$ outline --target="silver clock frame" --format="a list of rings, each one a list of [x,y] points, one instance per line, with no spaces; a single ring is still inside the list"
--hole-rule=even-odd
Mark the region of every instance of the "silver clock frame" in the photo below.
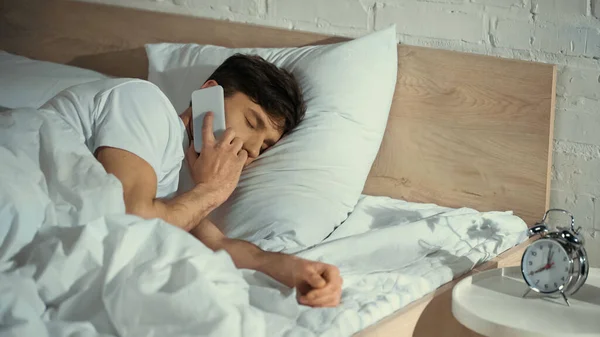
[[[550,209],[545,214],[541,222],[527,230],[529,237],[540,235],[542,239],[552,240],[558,243],[567,253],[569,265],[568,280],[555,290],[550,292],[544,291],[529,283],[524,269],[524,261],[527,251],[531,246],[526,249],[521,260],[521,272],[523,277],[529,288],[523,296],[527,296],[531,290],[540,294],[547,296],[551,296],[560,293],[566,304],[570,306],[567,295],[571,296],[580,289],[587,279],[589,272],[589,265],[586,251],[584,247],[583,237],[579,236],[581,226],[575,231],[574,224],[574,217],[570,212],[560,209]],[[571,220],[569,228],[557,227],[557,231],[550,232],[546,221],[547,217],[550,212],[559,212],[564,213],[570,216]]]

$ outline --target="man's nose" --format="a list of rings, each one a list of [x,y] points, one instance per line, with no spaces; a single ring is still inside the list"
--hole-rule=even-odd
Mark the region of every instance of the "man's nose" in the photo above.
[[[249,147],[245,149],[248,153],[248,157],[246,161],[245,166],[249,165],[251,163],[255,160],[256,160],[258,156],[260,153],[260,147],[259,150],[256,150],[252,148]]]
[[[260,152],[260,147],[258,147],[258,149],[255,147],[247,147],[246,150],[248,152],[248,156],[249,160],[250,158],[254,160],[255,159],[259,156]]]
[[[248,141],[244,142],[244,148],[248,153],[248,157],[253,159],[253,160],[257,158],[260,154],[261,147],[262,145],[262,141],[258,139],[253,139]]]

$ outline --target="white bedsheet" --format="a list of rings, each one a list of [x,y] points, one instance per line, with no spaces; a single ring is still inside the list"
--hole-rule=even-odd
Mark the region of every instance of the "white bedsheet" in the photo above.
[[[350,218],[318,246],[290,253],[339,265],[344,279],[343,303],[337,308],[313,309],[297,305],[294,292],[259,273],[237,270],[226,252],[214,253],[188,234],[159,220],[145,220],[124,214],[121,186],[115,178],[107,174],[68,127],[52,114],[41,115],[32,109],[0,114],[0,309],[0,336],[90,336],[347,336],[372,324],[469,269],[476,263],[490,258],[524,240],[525,224],[517,217],[501,212],[481,213],[468,209],[449,209],[433,205],[413,204],[391,199],[363,196]]]
[[[303,310],[297,320],[298,324],[324,336],[348,336],[374,323],[397,310],[431,292],[441,285],[468,271],[477,264],[492,258],[526,239],[525,233],[526,225],[521,219],[508,212],[494,212],[480,213],[471,209],[451,209],[429,204],[410,203],[383,197],[362,196],[357,206],[346,222],[336,229],[325,242],[296,254],[305,258],[327,262],[338,266],[345,279],[341,305],[337,308],[322,310]]]

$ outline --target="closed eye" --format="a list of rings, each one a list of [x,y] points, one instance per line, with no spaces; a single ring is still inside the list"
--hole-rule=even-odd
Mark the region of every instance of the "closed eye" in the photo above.
[[[251,129],[255,129],[256,128],[252,125],[248,119],[249,118],[245,118],[246,123]]]

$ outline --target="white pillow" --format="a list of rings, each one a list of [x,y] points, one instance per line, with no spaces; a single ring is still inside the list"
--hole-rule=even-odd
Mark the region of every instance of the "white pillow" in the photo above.
[[[26,57],[15,55],[4,51],[0,51],[0,106],[9,109],[25,107],[30,108],[38,108],[61,91],[73,85],[90,82],[95,80],[108,78],[107,76],[90,70],[49,62],[33,60]]]
[[[320,242],[344,220],[357,202],[381,142],[391,104],[397,76],[397,46],[395,26],[388,28],[361,38],[339,44],[298,48],[234,49],[207,45],[185,44],[152,44],[146,46],[149,63],[149,80],[160,87],[181,114],[189,104],[191,95],[225,59],[236,53],[257,54],[269,61],[292,72],[302,88],[307,105],[306,117],[295,130],[262,155],[243,172],[239,185],[228,201],[210,216],[227,236],[252,241],[267,249],[275,250],[287,246],[309,246]]]

